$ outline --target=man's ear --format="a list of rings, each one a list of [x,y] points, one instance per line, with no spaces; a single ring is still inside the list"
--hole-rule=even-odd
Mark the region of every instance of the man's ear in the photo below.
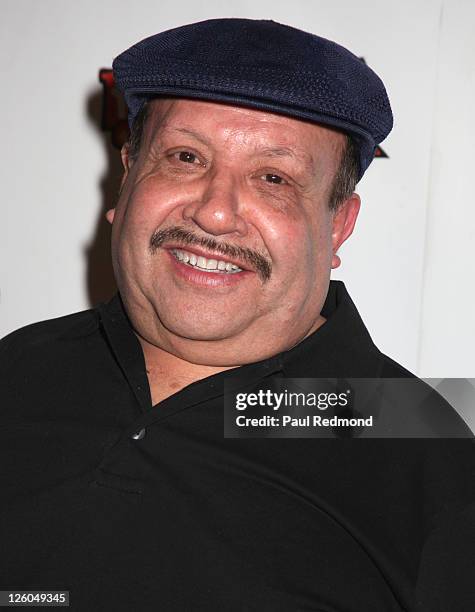
[[[341,263],[340,257],[337,254],[338,249],[347,239],[352,234],[360,208],[361,202],[360,197],[355,192],[339,206],[334,215],[333,221],[332,240],[332,245],[333,255],[331,269],[338,268]]]
[[[121,147],[121,159],[124,171],[122,177],[119,192],[121,191],[126,180],[130,169],[132,164],[130,153],[130,147],[128,141]]]
[[[112,225],[113,223],[114,218],[115,214],[115,208],[113,208],[106,211],[105,216],[108,222]]]

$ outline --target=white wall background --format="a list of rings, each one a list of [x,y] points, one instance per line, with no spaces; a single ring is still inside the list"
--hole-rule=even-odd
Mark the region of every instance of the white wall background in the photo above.
[[[325,0],[220,0],[167,2],[116,0],[1,0],[0,43],[2,62],[1,104],[2,130],[0,253],[0,337],[25,324],[88,308],[98,300],[107,299],[113,289],[106,280],[109,272],[108,226],[102,219],[105,208],[112,206],[111,191],[117,188],[120,171],[116,153],[98,128],[101,92],[97,77],[99,67],[110,67],[114,56],[144,37],[181,24],[209,18],[231,16],[274,19],[335,40],[362,57],[383,77],[393,106],[396,127],[383,145],[391,159],[376,159],[358,188],[364,203],[354,236],[341,250],[343,264],[334,277],[344,280],[379,348],[423,377],[475,377],[474,255],[475,227],[474,169],[475,155],[475,3],[471,0],[401,0],[397,2]]]

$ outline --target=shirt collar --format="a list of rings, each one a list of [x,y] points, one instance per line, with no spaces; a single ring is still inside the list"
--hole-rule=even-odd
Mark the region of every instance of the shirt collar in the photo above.
[[[326,321],[321,327],[288,351],[281,353],[283,369],[287,377],[318,377],[375,378],[380,375],[382,367],[381,354],[374,344],[343,282],[339,281],[331,281],[325,302],[321,312]]]

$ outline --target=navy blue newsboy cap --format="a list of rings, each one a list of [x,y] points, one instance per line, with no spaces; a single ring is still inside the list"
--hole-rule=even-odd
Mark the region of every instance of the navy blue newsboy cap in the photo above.
[[[144,39],[115,58],[113,68],[116,85],[123,92],[129,111],[130,127],[146,99],[158,96],[175,96],[216,101],[279,113],[292,117],[311,121],[341,130],[352,135],[358,144],[360,161],[360,178],[373,159],[377,145],[388,135],[392,128],[393,120],[389,101],[382,81],[362,60],[343,47],[329,40],[271,20],[225,18],[208,20],[171,29]]]

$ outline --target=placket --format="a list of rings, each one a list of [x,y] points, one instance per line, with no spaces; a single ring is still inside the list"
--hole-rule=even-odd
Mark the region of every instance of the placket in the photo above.
[[[140,433],[151,426],[158,425],[176,414],[185,410],[191,409],[195,406],[208,402],[222,396],[224,399],[224,383],[235,378],[245,378],[246,383],[252,384],[261,381],[266,377],[282,371],[282,365],[280,355],[262,362],[249,364],[230,370],[224,371],[194,382],[164,400],[158,405],[141,416],[124,431],[124,436],[136,440],[142,439],[146,433]]]

